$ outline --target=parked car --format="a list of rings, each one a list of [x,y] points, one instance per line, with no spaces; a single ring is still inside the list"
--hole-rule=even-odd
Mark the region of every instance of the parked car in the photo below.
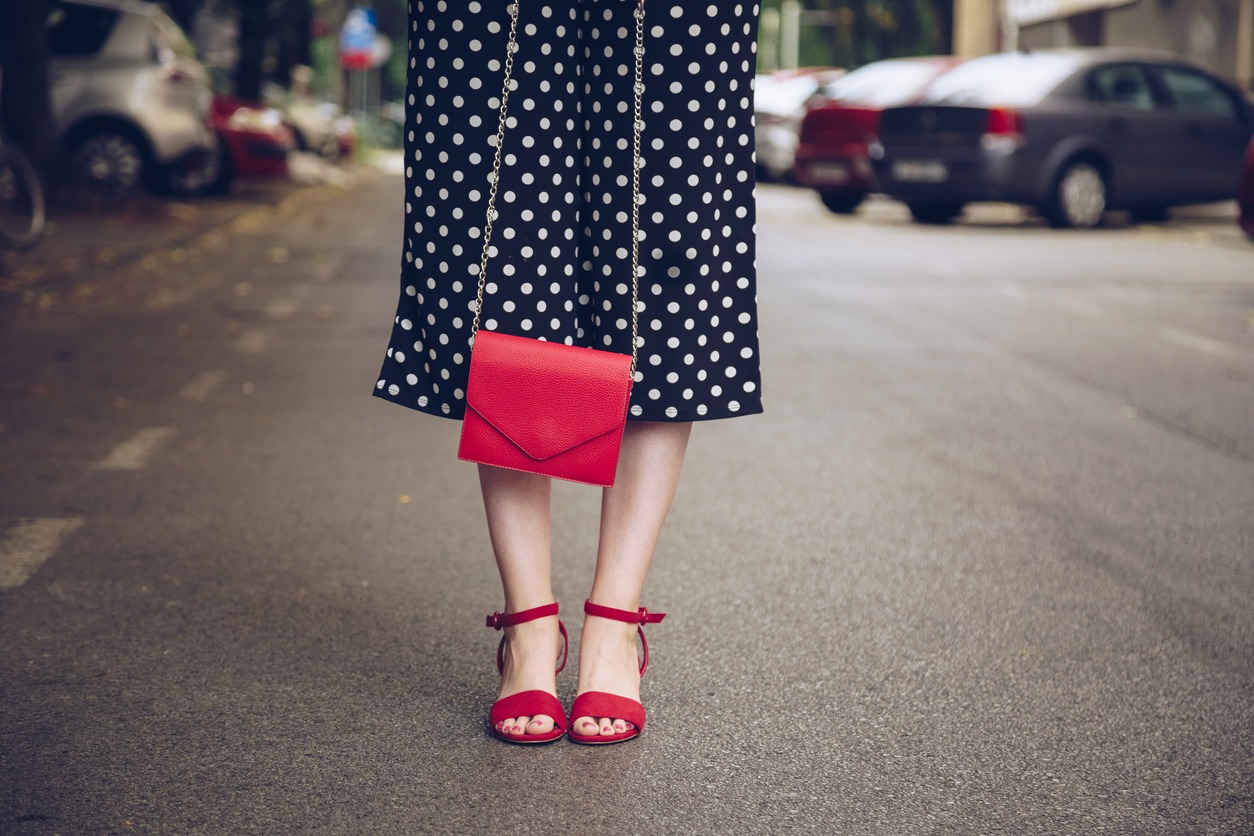
[[[128,195],[144,184],[181,190],[193,189],[211,175],[215,142],[210,120],[211,93],[206,72],[179,26],[154,4],[137,0],[53,0],[49,18],[50,94],[56,135],[67,153],[71,172],[77,180],[111,197]]]
[[[1237,198],[1239,210],[1239,223],[1241,228],[1250,239],[1254,242],[1254,138],[1247,147],[1239,183]]]
[[[756,76],[754,95],[756,160],[759,176],[771,180],[781,180],[790,177],[794,164],[800,126],[808,101],[822,85],[830,82],[844,74],[843,70],[831,68],[806,68]]]
[[[1242,154],[1254,130],[1254,105],[1237,87],[1185,59],[1159,53],[1109,49],[1070,49],[995,54],[969,61],[936,78],[915,104],[884,110],[877,142],[870,148],[880,189],[907,204],[918,222],[947,223],[972,201],[1003,201],[1033,206],[1055,226],[1088,228],[1100,224],[1107,209],[1130,209],[1135,217],[1160,218],[1172,206],[1233,199]]]
[[[263,102],[281,111],[294,132],[297,148],[333,160],[341,156],[344,144],[343,112],[337,105],[293,92],[269,81],[262,86]]]
[[[281,113],[260,103],[216,92],[213,100],[212,111],[213,123],[219,140],[216,172],[211,188],[215,191],[227,191],[235,178],[265,178],[286,177],[288,173],[288,154],[296,147],[292,129],[285,123]]]
[[[825,86],[819,93],[820,101],[809,109],[802,120],[795,156],[794,176],[799,184],[816,190],[824,205],[834,213],[850,213],[856,210],[867,194],[877,189],[867,147],[878,131],[879,117],[882,108],[909,103],[934,79],[957,62],[953,57],[918,57],[877,61],[854,70]]]

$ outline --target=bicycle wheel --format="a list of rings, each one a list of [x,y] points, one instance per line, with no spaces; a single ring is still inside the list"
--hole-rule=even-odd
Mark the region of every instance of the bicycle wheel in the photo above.
[[[46,219],[43,191],[34,169],[24,155],[12,144],[0,139],[0,245],[13,249],[24,249],[34,246],[43,234]]]

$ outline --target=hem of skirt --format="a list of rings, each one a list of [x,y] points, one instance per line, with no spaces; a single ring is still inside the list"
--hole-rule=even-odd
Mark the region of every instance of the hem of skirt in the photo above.
[[[627,421],[646,421],[664,423],[682,423],[721,420],[760,414],[764,411],[760,400],[747,404],[742,404],[742,408],[735,412],[708,412],[698,415],[695,410],[686,412],[678,412],[673,416],[667,415],[663,412],[659,414],[646,413],[639,415],[628,414]],[[376,389],[371,393],[373,397],[435,417],[459,421],[464,420],[465,407],[463,402],[458,409],[450,406],[450,411],[446,413],[437,406],[423,406],[387,392]]]

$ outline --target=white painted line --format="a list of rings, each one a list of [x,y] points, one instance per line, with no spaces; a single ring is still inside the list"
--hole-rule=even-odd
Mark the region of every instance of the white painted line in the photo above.
[[[1229,344],[1173,328],[1161,328],[1158,333],[1160,339],[1167,342],[1202,353],[1218,356],[1228,356],[1236,352]]]
[[[177,431],[171,427],[151,427],[139,431],[131,438],[116,445],[108,456],[95,465],[96,469],[136,471],[142,469],[148,462],[159,447],[173,437]]]
[[[226,372],[219,370],[207,370],[198,375],[194,380],[184,387],[181,393],[183,399],[199,403],[206,401],[211,394],[223,383],[226,377]]]
[[[54,554],[65,538],[85,522],[82,517],[23,520],[14,525],[0,542],[0,590],[11,589],[21,586],[44,562]]]
[[[246,354],[260,354],[265,352],[268,348],[273,335],[272,330],[259,328],[252,328],[241,331],[234,344],[235,350]]]
[[[299,310],[300,303],[295,299],[277,299],[268,303],[265,307],[265,313],[268,319],[285,319],[289,318]]]

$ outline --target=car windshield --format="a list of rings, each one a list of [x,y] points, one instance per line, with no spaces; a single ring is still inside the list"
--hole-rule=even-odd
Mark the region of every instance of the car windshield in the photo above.
[[[756,83],[755,96],[755,109],[762,112],[788,114],[798,109],[802,104],[818,88],[818,80],[812,75],[808,74],[783,78],[768,76],[759,76]]]
[[[921,102],[931,104],[1025,107],[1036,104],[1077,69],[1078,63],[1074,56],[1056,53],[1004,53],[971,60],[942,75],[923,92]]]
[[[914,97],[920,89],[937,71],[937,64],[921,61],[894,61],[874,62],[851,72],[826,87],[825,94],[830,100],[847,103],[886,107],[905,103]]]

